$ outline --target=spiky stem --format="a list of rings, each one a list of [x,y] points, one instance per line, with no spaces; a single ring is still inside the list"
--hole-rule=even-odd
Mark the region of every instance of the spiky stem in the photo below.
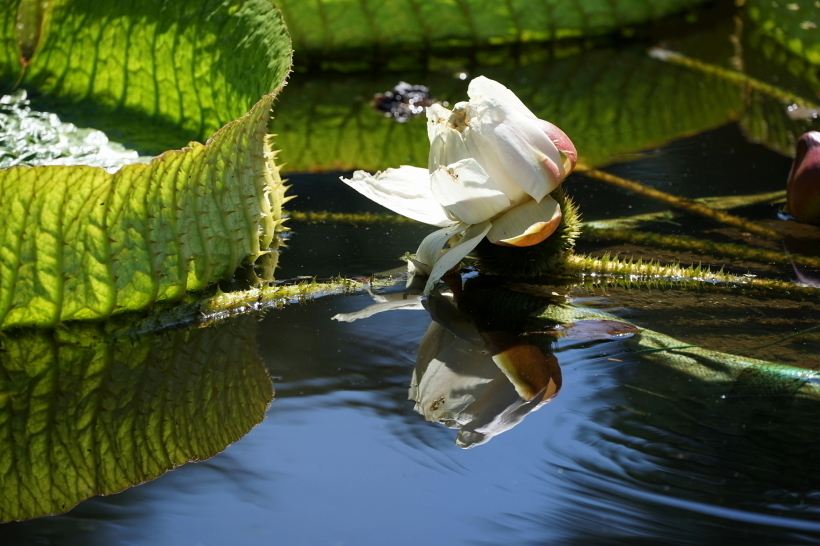
[[[680,236],[665,235],[649,232],[642,232],[624,229],[604,229],[584,225],[581,231],[586,235],[611,241],[627,242],[664,249],[688,251],[719,257],[728,257],[738,260],[746,260],[763,263],[769,263],[773,262],[785,264],[789,263],[790,258],[804,265],[815,267],[820,267],[820,258],[807,256],[789,255],[779,252],[739,245],[724,243],[719,243],[707,240]]]
[[[313,224],[320,224],[324,223],[362,225],[383,224],[417,224],[420,223],[407,217],[389,213],[342,213],[323,211],[287,211],[286,215],[290,222],[299,222]]]
[[[653,58],[688,68],[702,73],[714,75],[727,81],[754,89],[789,104],[797,104],[807,108],[820,108],[817,104],[807,99],[766,83],[742,73],[693,59],[677,52],[657,47],[649,48],[648,54]]]
[[[660,286],[672,287],[678,285],[704,286],[717,285],[733,288],[749,288],[770,292],[775,291],[796,296],[800,298],[820,299],[820,290],[810,287],[799,286],[789,282],[774,279],[760,278],[748,275],[740,276],[729,274],[721,270],[716,272],[702,266],[682,267],[678,265],[665,265],[653,261],[645,262],[641,260],[621,259],[608,255],[598,258],[582,255],[568,256],[562,268],[556,274],[570,277],[582,285],[608,284]]]
[[[486,239],[477,246],[474,252],[477,258],[477,266],[482,272],[493,275],[517,277],[525,277],[545,275],[560,267],[567,255],[571,254],[576,240],[580,232],[580,216],[577,207],[560,187],[551,194],[559,203],[562,213],[562,219],[556,231],[541,243],[528,247],[506,247],[493,244]]]

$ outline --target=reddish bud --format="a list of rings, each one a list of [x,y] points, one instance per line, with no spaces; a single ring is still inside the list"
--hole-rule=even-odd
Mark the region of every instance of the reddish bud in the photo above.
[[[820,223],[820,132],[812,131],[802,135],[797,143],[795,158],[789,176],[787,186],[787,212],[799,221],[809,223]]]

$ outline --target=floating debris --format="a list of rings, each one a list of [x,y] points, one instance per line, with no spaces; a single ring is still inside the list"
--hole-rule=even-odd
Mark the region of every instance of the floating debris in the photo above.
[[[383,112],[385,116],[393,119],[398,122],[404,122],[425,112],[425,108],[437,102],[430,95],[428,87],[420,85],[412,85],[406,82],[400,81],[392,90],[374,95],[372,104],[379,111]]]

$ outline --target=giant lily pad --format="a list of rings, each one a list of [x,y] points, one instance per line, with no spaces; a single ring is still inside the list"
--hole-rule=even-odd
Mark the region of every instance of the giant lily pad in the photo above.
[[[20,167],[0,172],[0,256],[0,328],[28,325],[51,326],[67,320],[104,318],[120,312],[144,308],[156,302],[180,300],[187,291],[200,290],[213,281],[230,276],[238,266],[269,251],[280,221],[284,190],[275,165],[266,130],[275,94],[282,86],[290,66],[291,48],[279,11],[266,0],[182,4],[158,0],[134,4],[94,3],[66,0],[44,3],[25,0],[8,3],[0,29],[1,80],[18,79],[22,85],[61,104],[93,105],[99,120],[134,119],[125,125],[159,133],[169,124],[200,138],[237,116],[203,144],[193,142],[181,150],[165,152],[148,164],[129,165],[113,175],[94,167]]]
[[[768,0],[746,0],[746,7],[749,17],[763,31],[784,47],[815,64],[820,64],[820,39],[817,35],[818,31],[818,18],[820,14],[820,6],[813,0],[791,0],[787,2],[775,2]]]
[[[634,25],[648,22],[703,4],[703,0],[612,0],[605,2],[586,2],[582,0],[511,0],[504,2],[493,0],[395,0],[384,2],[372,2],[365,0],[318,0],[314,2],[299,0],[281,0],[277,3],[282,10],[293,35],[296,50],[311,57],[351,56],[352,52],[364,50],[390,55],[396,50],[428,49],[466,45],[471,46],[595,36],[619,30]]]
[[[272,163],[265,132],[273,96],[268,94],[246,117],[223,128],[205,145],[194,143],[184,150],[167,152],[147,164],[128,165],[113,175],[94,167],[17,167],[0,173],[0,201],[5,211],[0,220],[0,327],[31,325],[50,326],[66,320],[102,318],[128,310],[142,309],[158,301],[181,299],[188,290],[201,290],[213,281],[230,276],[242,262],[267,252],[280,218],[284,188]]]
[[[0,7],[0,91],[6,92],[15,82],[62,115],[67,121],[104,130],[113,139],[134,142],[141,151],[159,152],[184,145],[189,140],[205,141],[215,130],[244,114],[261,96],[280,88],[292,64],[290,41],[280,14],[270,0],[247,0],[180,2],[157,0],[134,2],[86,2],[79,0],[2,0]]]

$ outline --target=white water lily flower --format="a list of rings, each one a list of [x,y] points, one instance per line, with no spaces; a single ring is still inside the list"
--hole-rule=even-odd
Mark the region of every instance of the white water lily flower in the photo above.
[[[499,83],[482,76],[471,81],[468,90],[469,101],[457,103],[452,111],[436,104],[428,108],[428,135],[431,147],[427,169],[405,166],[372,175],[363,171],[355,171],[353,178],[342,180],[364,195],[398,213],[419,221],[444,228],[424,238],[410,267],[411,273],[430,276],[423,292],[429,293],[436,281],[450,269],[454,267],[486,237],[494,244],[521,247],[534,245],[543,241],[557,229],[561,219],[560,205],[548,195],[569,175],[576,163],[577,153],[569,138],[554,125],[538,118],[508,89]]]

